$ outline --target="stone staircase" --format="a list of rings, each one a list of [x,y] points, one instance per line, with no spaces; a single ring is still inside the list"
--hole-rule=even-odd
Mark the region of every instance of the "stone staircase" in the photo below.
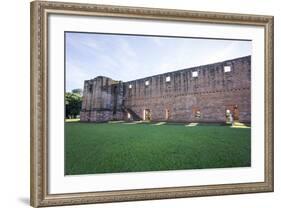
[[[124,107],[126,106],[122,106],[122,110],[125,112],[130,114],[132,118],[133,121],[140,121],[143,119],[131,109],[129,108]]]

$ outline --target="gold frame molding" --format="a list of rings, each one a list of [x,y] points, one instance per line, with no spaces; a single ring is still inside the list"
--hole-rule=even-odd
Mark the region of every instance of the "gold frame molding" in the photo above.
[[[235,14],[211,12],[148,8],[117,6],[69,3],[42,1],[35,1],[31,3],[31,113],[31,195],[31,205],[35,207],[97,203],[129,201],[161,199],[232,194],[267,192],[273,192],[273,82],[273,16],[267,16],[243,14]],[[264,43],[265,47],[265,108],[264,112],[265,118],[265,131],[264,138],[265,148],[264,169],[265,175],[264,182],[260,182],[233,184],[209,185],[181,187],[144,189],[138,190],[111,191],[63,194],[48,194],[48,187],[47,155],[48,149],[48,93],[47,44],[48,14],[84,15],[93,16],[135,18],[154,20],[179,21],[210,23],[216,23],[260,26],[264,27],[265,35]]]

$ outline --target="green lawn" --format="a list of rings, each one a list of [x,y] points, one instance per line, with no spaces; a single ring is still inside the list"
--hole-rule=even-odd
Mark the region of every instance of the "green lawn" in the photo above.
[[[208,168],[239,167],[251,166],[251,141],[250,136],[251,132],[251,128],[231,128],[227,126],[213,126],[207,125],[201,126],[187,127],[183,124],[171,125],[131,124],[114,123],[110,124],[106,123],[100,124],[72,122],[65,124],[65,175],[81,174],[104,173],[149,171],[166,170],[195,169]]]

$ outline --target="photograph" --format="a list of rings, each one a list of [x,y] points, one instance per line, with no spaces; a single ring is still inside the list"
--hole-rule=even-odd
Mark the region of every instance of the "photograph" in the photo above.
[[[253,70],[251,62],[252,50],[252,41],[247,39],[225,39],[173,36],[165,36],[134,34],[123,34],[65,31],[64,35],[65,105],[64,145],[65,175],[101,174],[155,171],[174,171],[219,168],[251,168],[251,74]]]

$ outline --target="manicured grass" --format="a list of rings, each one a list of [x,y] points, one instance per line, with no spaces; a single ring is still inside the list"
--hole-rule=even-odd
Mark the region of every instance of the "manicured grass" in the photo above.
[[[65,175],[82,174],[148,171],[212,168],[235,167],[245,167],[251,165],[251,141],[250,136],[251,132],[251,128],[231,128],[228,126],[201,126],[187,127],[183,124],[173,125],[165,125],[137,124],[107,123],[99,124],[73,122],[65,124],[65,130],[66,134],[65,143]]]

